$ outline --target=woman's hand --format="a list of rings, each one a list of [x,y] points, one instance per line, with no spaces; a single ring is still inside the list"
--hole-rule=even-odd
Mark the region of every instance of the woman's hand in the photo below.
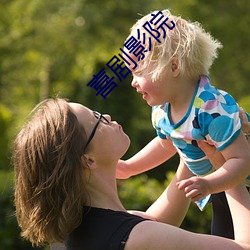
[[[241,107],[239,110],[240,114],[240,118],[242,122],[242,130],[244,133],[246,137],[246,138],[250,144],[249,140],[250,142],[250,123],[247,118],[247,116],[243,109]]]

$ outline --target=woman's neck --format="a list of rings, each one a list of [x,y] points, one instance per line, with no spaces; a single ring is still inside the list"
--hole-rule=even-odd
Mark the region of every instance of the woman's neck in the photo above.
[[[116,176],[115,169],[116,168],[111,168],[109,169],[101,167],[97,167],[96,169],[91,170],[91,173],[86,177],[87,185],[86,183],[88,193],[90,198],[88,203],[86,205],[94,207],[109,209],[120,211],[126,211],[121,202],[118,195],[117,184],[115,174]]]

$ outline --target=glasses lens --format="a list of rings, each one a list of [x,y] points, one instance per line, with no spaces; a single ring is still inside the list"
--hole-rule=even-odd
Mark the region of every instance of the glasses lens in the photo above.
[[[96,119],[99,120],[102,115],[98,112],[95,111],[93,112]]]
[[[96,111],[94,111],[94,115],[96,119],[101,121],[101,122],[105,124],[109,124],[110,123],[108,119],[106,119],[103,115]]]
[[[85,151],[87,147],[93,138],[99,123],[101,122],[105,124],[110,124],[110,121],[107,119],[101,114],[99,112],[93,111],[94,115],[97,120],[97,122],[93,129],[87,142],[84,148],[84,152]]]

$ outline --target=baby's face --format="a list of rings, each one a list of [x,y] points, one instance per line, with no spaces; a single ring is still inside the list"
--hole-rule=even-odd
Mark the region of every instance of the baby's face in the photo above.
[[[146,73],[141,72],[139,73],[132,73],[133,75],[133,79],[131,83],[132,87],[134,87],[138,93],[142,94],[142,98],[146,101],[149,106],[155,106],[163,104],[170,101],[171,100],[171,96],[170,95],[174,87],[173,86],[172,79],[171,77],[167,77],[153,82],[150,75]]]

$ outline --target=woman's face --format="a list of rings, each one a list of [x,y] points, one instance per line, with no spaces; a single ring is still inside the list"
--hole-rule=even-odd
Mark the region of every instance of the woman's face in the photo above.
[[[124,132],[121,125],[120,125],[115,121],[111,121],[111,117],[107,114],[103,115],[106,119],[101,119],[97,127],[94,136],[85,150],[89,149],[102,158],[103,160],[107,158],[110,159],[119,159],[124,155],[128,148],[130,144],[130,140],[128,136]],[[74,103],[68,103],[73,113],[76,115],[79,122],[84,128],[86,132],[87,136],[87,140],[88,140],[97,123],[98,123],[98,119],[93,111],[80,104]]]

